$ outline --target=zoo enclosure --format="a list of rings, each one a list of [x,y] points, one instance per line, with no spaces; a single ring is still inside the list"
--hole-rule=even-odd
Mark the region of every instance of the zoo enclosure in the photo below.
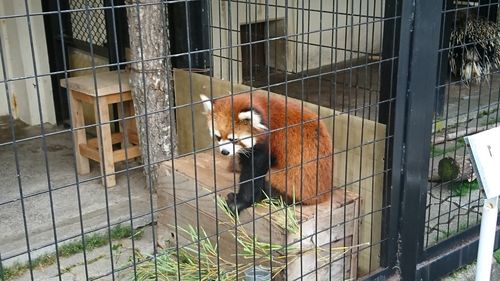
[[[362,2],[270,1],[265,3],[244,1],[168,1],[148,4],[168,11],[170,58],[175,68],[184,69],[189,75],[181,80],[182,70],[172,74],[175,103],[163,111],[175,117],[180,149],[168,169],[174,174],[176,160],[191,156],[195,159],[205,152],[217,149],[197,122],[195,114],[201,107],[196,101],[199,73],[212,78],[204,82],[209,95],[216,95],[215,90],[229,89],[235,93],[259,89],[306,101],[319,111],[327,111],[321,118],[333,128],[334,144],[340,144],[337,154],[344,161],[336,187],[353,190],[364,201],[351,221],[362,222],[356,239],[369,245],[351,250],[357,257],[359,276],[364,274],[369,278],[384,278],[396,273],[408,280],[420,278],[432,280],[474,260],[477,241],[479,214],[475,211],[481,202],[481,194],[469,189],[457,200],[447,191],[456,179],[433,184],[428,182],[440,160],[451,153],[456,158],[457,151],[464,150],[458,138],[444,143],[441,153],[437,153],[439,130],[445,135],[459,132],[464,125],[466,134],[498,125],[498,87],[495,69],[480,85],[464,86],[461,79],[453,78],[448,66],[448,51],[480,43],[472,42],[450,48],[448,42],[451,31],[458,30],[458,14],[480,15],[496,22],[498,4],[494,1],[443,1],[442,7],[433,1],[421,1],[414,6],[410,1],[387,0]],[[18,81],[29,81],[51,77],[58,121],[71,126],[66,90],[59,87],[61,79],[86,73],[119,69],[133,63],[127,53],[126,9],[141,7],[117,1],[44,1],[42,12],[17,12],[2,15],[2,19],[10,21],[44,17],[48,49],[51,64],[49,70],[17,74],[7,73],[5,63],[7,42],[2,42],[3,83],[11,116],[13,111],[9,87]],[[12,121],[9,126],[11,138],[0,145],[16,155],[19,145],[30,139],[18,139]],[[12,255],[1,254],[2,265],[31,251],[28,227],[25,228],[26,250]],[[176,211],[180,204],[152,206],[149,215],[156,216],[167,210]],[[78,188],[80,181],[76,177],[74,183],[63,186],[51,186],[43,193],[50,194],[61,188]],[[57,239],[58,228],[54,218],[52,225],[54,236],[53,245],[63,241]],[[22,194],[24,186],[20,180],[18,201],[34,194]],[[342,123],[363,133],[353,136],[351,129],[338,129]],[[81,61],[73,61],[74,53],[88,52]],[[469,117],[482,115],[485,110],[486,124],[480,125],[481,119]],[[41,99],[41,90],[36,82],[34,96]],[[115,173],[127,178],[129,167]],[[211,88],[220,80],[231,81],[222,86]],[[135,272],[140,263],[135,261],[128,266]],[[87,128],[98,128],[102,123],[96,121]],[[116,121],[124,120],[118,117],[119,106],[114,109]],[[44,140],[48,136],[43,131],[36,137]],[[193,182],[202,182],[194,170]],[[81,227],[81,236],[93,232]],[[179,89],[179,80],[190,88]],[[365,168],[361,162],[370,160],[372,164]],[[192,196],[188,201],[198,203],[198,197]],[[81,128],[73,127],[58,132],[73,131]],[[454,101],[459,102],[455,111],[451,110]],[[458,92],[458,99],[454,100],[452,91]],[[381,155],[375,152],[383,143]],[[50,151],[44,149],[45,158],[50,156]],[[27,11],[31,1],[24,1]],[[37,54],[31,50],[34,63]],[[108,275],[116,275],[112,267]],[[137,118],[159,113],[151,112]],[[350,221],[345,220],[339,224],[347,225]],[[6,206],[11,202],[7,200],[1,203]],[[151,259],[156,266],[158,257]],[[357,128],[350,121],[361,124]]]

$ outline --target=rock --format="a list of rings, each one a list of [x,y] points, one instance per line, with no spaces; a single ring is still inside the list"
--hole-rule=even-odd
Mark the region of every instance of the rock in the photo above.
[[[435,173],[431,176],[430,181],[437,182],[446,182],[454,180],[459,181],[466,181],[470,182],[476,179],[476,176],[473,169],[472,163],[468,155],[464,156],[458,156],[455,158],[449,157],[445,157],[439,161],[438,165],[437,174]]]
[[[446,157],[439,161],[438,168],[438,174],[440,181],[445,182],[453,180],[457,178],[459,174],[460,170],[459,164],[453,158],[449,157]]]

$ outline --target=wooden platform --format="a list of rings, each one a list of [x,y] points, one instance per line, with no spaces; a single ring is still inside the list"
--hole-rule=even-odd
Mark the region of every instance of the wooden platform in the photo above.
[[[357,247],[351,249],[352,245],[357,245],[358,227],[357,223],[359,203],[357,194],[342,189],[334,191],[334,202],[327,202],[314,206],[295,206],[295,215],[299,222],[299,229],[295,232],[287,231],[275,223],[279,213],[270,213],[269,208],[264,206],[244,210],[239,216],[241,227],[261,241],[275,244],[301,247],[303,254],[288,265],[288,273],[287,280],[293,280],[309,272],[313,273],[304,280],[316,280],[315,266],[323,267],[317,274],[328,279],[329,267],[325,266],[330,257],[330,247],[333,262],[331,266],[331,275],[334,281],[356,276],[357,258]],[[230,219],[216,204],[216,194],[224,198],[227,193],[232,192],[239,176],[228,171],[227,166],[231,159],[210,151],[176,159],[172,162],[163,163],[158,184],[158,208],[163,210],[158,215],[158,242],[162,245],[167,239],[182,246],[192,243],[191,238],[181,231],[177,231],[180,237],[175,238],[175,226],[184,228],[200,226],[214,242],[218,241],[221,258],[228,259],[235,259],[236,250],[235,239],[232,234],[235,228]],[[250,262],[239,258],[238,263]],[[319,248],[317,258],[315,248]],[[342,248],[349,247],[348,251]]]

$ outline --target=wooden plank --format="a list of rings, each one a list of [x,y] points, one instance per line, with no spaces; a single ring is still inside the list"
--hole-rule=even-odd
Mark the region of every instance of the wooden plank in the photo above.
[[[360,229],[359,210],[360,201],[356,200],[354,203],[354,218],[356,218],[354,222],[355,227],[354,227],[353,231],[352,240],[352,245],[359,245],[359,233]],[[356,247],[356,248],[351,251],[350,272],[350,277],[351,279],[356,280],[358,272],[358,260],[359,256],[358,252],[359,250],[359,246]]]
[[[191,226],[197,229],[198,225],[205,231],[208,237],[211,237],[212,242],[218,244],[221,257],[227,260],[234,260],[236,251],[235,241],[231,234],[234,230],[232,226],[228,224],[227,217],[218,209],[218,216],[219,220],[214,220],[215,210],[215,196],[206,189],[198,188],[199,196],[196,201],[193,197],[196,186],[195,182],[181,174],[175,175],[175,182],[172,181],[173,178],[164,174],[169,174],[168,169],[160,169],[160,173],[164,173],[158,178],[158,209],[160,209],[158,216],[158,233],[160,245],[165,245],[167,240],[176,243],[182,248],[194,242],[180,229],[186,229]],[[176,197],[172,195],[175,188]],[[177,232],[180,236],[175,236]]]
[[[101,173],[104,177],[103,180],[103,184],[105,183],[107,187],[112,187],[116,185],[116,177],[114,174],[115,171],[114,166],[114,158],[113,153],[111,131],[111,127],[109,122],[110,118],[108,104],[104,103],[99,103],[99,105],[95,104],[95,115],[96,120],[100,120],[101,123],[99,128],[96,127],[97,134],[100,141],[98,142],[99,152],[99,156],[105,158],[100,160]]]
[[[140,146],[130,146],[127,150],[127,155],[125,155],[125,149],[121,149],[113,151],[113,159],[114,163],[127,160],[127,156],[129,160],[137,157],[141,156]],[[80,150],[82,154],[84,156],[97,162],[101,162],[100,159],[100,154],[97,148],[88,144],[80,144]]]
[[[123,161],[128,160],[141,156],[141,150],[139,146],[135,145],[134,146],[130,146],[126,149],[127,153],[126,155],[125,153],[125,149],[121,149],[113,151],[113,158],[115,163]]]
[[[93,105],[95,102],[95,97],[90,96],[84,93],[72,89],[72,94],[74,97],[75,98],[88,104],[89,104]]]
[[[355,227],[354,221],[355,219],[355,207],[356,205],[353,201],[345,206],[340,206],[334,209],[331,208],[329,201],[318,205],[317,215],[309,217],[301,223],[302,232],[302,240],[301,237],[301,233],[288,234],[288,239],[289,243],[302,241],[302,247],[306,249],[324,245],[330,243],[330,241],[335,241],[345,238],[343,237],[353,235]],[[309,211],[315,211],[315,206],[303,206],[303,209],[307,209]],[[300,211],[298,208],[297,213]]]
[[[100,101],[100,103],[102,99],[103,101],[109,104],[113,104],[117,103],[119,107],[119,103],[123,102],[127,102],[132,100],[132,96],[130,91],[126,91],[128,92],[124,92],[120,93],[120,92],[108,94],[109,95],[103,96],[102,93],[99,97]]]
[[[361,199],[360,214],[360,220],[359,243],[370,243],[371,247],[359,252],[359,272],[361,276],[379,267],[379,259],[381,235],[381,210],[383,206],[383,179],[385,152],[385,126],[372,121],[345,114],[339,114],[333,119],[335,154],[333,162],[337,163],[334,167],[334,182],[336,186],[343,187],[359,193]]]
[[[76,152],[76,160],[77,170],[80,175],[84,175],[90,173],[90,167],[88,158],[84,156],[80,148],[81,143],[82,145],[87,143],[86,133],[84,128],[85,124],[84,119],[83,105],[81,101],[75,98],[74,93],[71,89],[70,91],[70,103],[72,123],[72,127],[74,130],[74,137]]]
[[[94,78],[94,74],[74,77],[66,79],[61,79],[60,82],[61,87],[66,88],[70,88],[80,92],[87,95],[95,97],[96,95],[101,96],[118,93],[121,91],[124,92],[130,91],[129,79],[129,75],[127,71],[122,70],[119,75],[118,71],[102,72],[96,73]]]
[[[345,240],[336,242],[329,245],[322,246],[318,252],[312,251],[303,254],[297,259],[293,261],[288,265],[287,272],[287,276],[286,280],[301,280],[314,281],[318,280],[323,281],[331,280],[335,281],[346,280],[355,280],[354,275],[351,275],[352,262],[351,255],[351,251],[347,251],[342,247],[352,245],[352,236],[348,236]],[[328,265],[331,253],[332,263]],[[330,252],[330,246],[332,250]]]
[[[122,142],[124,138],[123,135],[123,133],[119,132],[117,133],[112,133],[111,137],[112,141],[112,144],[116,144]],[[129,142],[134,145],[137,145],[138,143],[138,135],[135,133],[130,133],[128,139],[129,137]],[[87,140],[87,144],[89,147],[98,148],[98,139],[96,138],[92,138]]]
[[[139,143],[139,138],[137,133],[135,132],[131,132],[133,133],[129,133],[129,142],[130,142],[135,145],[138,145]],[[135,127],[135,124],[134,125]]]
[[[112,133],[111,136],[111,142],[112,144],[116,144],[121,142],[123,138],[123,134],[121,133]],[[92,138],[87,141],[87,144],[89,147],[98,148],[98,138]]]
[[[120,130],[123,134],[127,134],[128,138],[128,143],[125,142],[125,138],[122,139],[122,143],[121,147],[124,148],[131,144],[139,144],[138,140],[136,123],[135,120],[135,113],[133,103],[133,101],[128,101],[123,103],[123,113],[122,111],[121,104],[118,104],[118,111],[119,117],[122,121],[119,122],[120,126]]]
[[[100,155],[98,150],[99,149],[94,147],[87,145],[89,144],[80,144],[79,147],[80,153],[86,157],[93,160],[97,162],[100,162]]]

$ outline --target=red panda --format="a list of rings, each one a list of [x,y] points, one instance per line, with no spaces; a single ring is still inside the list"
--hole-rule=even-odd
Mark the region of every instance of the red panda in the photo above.
[[[250,94],[240,94],[228,96],[211,101],[208,97],[201,95],[207,118],[208,128],[212,137],[218,141],[220,152],[227,156],[237,156],[239,164],[240,177],[238,194],[230,193],[226,200],[231,211],[238,212],[263,199],[263,192],[271,192],[275,191],[287,201],[291,200],[306,205],[317,204],[330,198],[332,186],[332,141],[325,125],[321,122],[316,114],[299,104],[278,96],[270,96],[262,92],[254,92]]]

